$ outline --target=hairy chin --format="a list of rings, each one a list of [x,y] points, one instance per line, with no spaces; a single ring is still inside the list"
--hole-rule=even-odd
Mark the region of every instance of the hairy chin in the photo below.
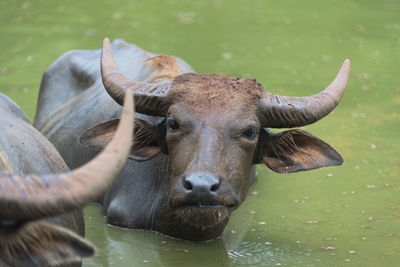
[[[230,213],[227,208],[223,206],[217,207],[184,206],[176,209],[174,213],[179,219],[183,221],[184,224],[188,224],[192,226],[202,228],[206,228],[217,224],[222,223],[228,219],[230,215]]]

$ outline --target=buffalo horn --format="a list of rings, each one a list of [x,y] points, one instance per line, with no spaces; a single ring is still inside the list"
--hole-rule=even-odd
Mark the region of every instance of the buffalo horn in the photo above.
[[[266,92],[261,100],[260,111],[261,122],[264,127],[279,128],[285,128],[298,127],[310,124],[319,120],[330,113],[338,104],[342,97],[347,84],[350,67],[350,61],[346,59],[333,82],[324,90],[314,95],[303,97],[290,97],[277,95]]]
[[[172,84],[170,81],[157,83],[152,83],[133,81],[120,72],[115,62],[113,57],[109,39],[105,38],[103,42],[103,46],[101,58],[101,72],[103,84],[109,95],[118,103],[123,105],[124,93],[127,88],[129,88],[133,90],[135,101],[135,106],[137,111],[144,114],[156,116],[165,116],[170,105],[170,98],[168,94]]]
[[[134,112],[133,98],[130,90],[126,93],[121,119],[116,134],[102,152],[89,162],[81,167],[67,173],[40,175],[17,176],[0,172],[0,220],[7,221],[19,221],[30,220],[43,217],[58,215],[80,207],[89,202],[96,200],[106,189],[124,165],[128,156],[131,146],[133,130]]]

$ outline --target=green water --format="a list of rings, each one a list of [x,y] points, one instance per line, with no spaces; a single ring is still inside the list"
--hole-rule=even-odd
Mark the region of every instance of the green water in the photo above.
[[[85,260],[84,266],[278,266],[400,266],[400,144],[399,140],[400,120],[400,2],[396,0],[276,1],[246,0],[182,0],[110,1],[100,0],[80,1],[40,0],[32,1],[2,0],[0,4],[0,91],[11,97],[25,110],[29,117],[33,117],[41,76],[45,69],[63,52],[73,49],[91,49],[100,48],[103,37],[123,38],[148,50],[179,56],[191,64],[198,72],[227,74],[256,78],[271,92],[294,96],[309,95],[323,89],[334,77],[344,59],[351,58],[352,70],[346,94],[335,112],[316,124],[304,128],[333,145],[345,159],[344,166],[288,175],[271,174],[263,165],[258,167],[259,181],[244,204],[234,215],[222,238],[206,244],[196,244],[170,239],[154,233],[122,230],[106,226],[99,207],[93,206],[86,207],[87,236],[98,248],[96,256]]]

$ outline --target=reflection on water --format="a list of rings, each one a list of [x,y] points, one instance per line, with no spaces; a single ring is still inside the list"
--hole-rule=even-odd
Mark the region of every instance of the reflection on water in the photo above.
[[[289,260],[290,260],[290,253],[287,251],[292,248],[288,247],[282,247],[278,248],[274,247],[268,242],[264,243],[256,242],[247,242],[245,241],[240,243],[239,249],[229,251],[229,256],[232,264],[249,265],[256,265],[260,266],[263,265],[267,266],[279,264],[283,264]]]
[[[87,237],[99,246],[95,257],[85,260],[84,266],[108,266],[112,265],[117,266],[139,266],[143,265],[150,266],[175,266],[178,264],[185,266],[196,264],[197,262],[211,266],[229,266],[229,257],[222,238],[208,243],[195,243],[187,242],[166,237],[156,233],[141,231],[126,230],[108,226],[105,225],[102,216],[99,216],[101,208],[97,206],[89,206],[86,210],[86,216],[90,225],[87,230]]]

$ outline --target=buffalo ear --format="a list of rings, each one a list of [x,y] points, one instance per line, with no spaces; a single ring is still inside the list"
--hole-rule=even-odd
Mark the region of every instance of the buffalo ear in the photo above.
[[[3,262],[8,266],[58,266],[63,263],[69,263],[80,262],[82,257],[87,257],[93,255],[95,251],[94,247],[87,241],[75,233],[65,228],[43,221],[27,222],[19,228],[2,236],[0,242],[0,263]]]
[[[151,159],[161,153],[168,154],[167,149],[165,135],[166,131],[165,126],[165,120],[162,120],[160,124],[152,125],[144,120],[136,119],[134,126],[134,139],[133,144],[129,158],[133,159],[137,161],[146,161]]]
[[[114,135],[118,125],[120,119],[113,119],[108,121],[97,124],[84,131],[79,138],[79,142],[84,145],[95,150],[99,151],[103,150],[106,145],[107,145]]]
[[[135,118],[133,143],[129,157],[131,159],[138,161],[146,161],[151,159],[156,156],[161,152],[166,153],[165,136],[164,124],[152,125],[145,121]],[[111,120],[97,124],[83,132],[79,139],[80,143],[95,150],[101,150],[106,146],[113,136],[117,128],[120,119],[113,119]]]
[[[327,143],[315,136],[305,131],[299,129],[286,131],[278,133],[272,133],[265,129],[261,133],[259,144],[259,155],[256,163],[264,162],[269,168],[275,172],[282,173],[288,173],[308,170],[330,166],[335,166],[343,164],[343,160],[340,154]]]

